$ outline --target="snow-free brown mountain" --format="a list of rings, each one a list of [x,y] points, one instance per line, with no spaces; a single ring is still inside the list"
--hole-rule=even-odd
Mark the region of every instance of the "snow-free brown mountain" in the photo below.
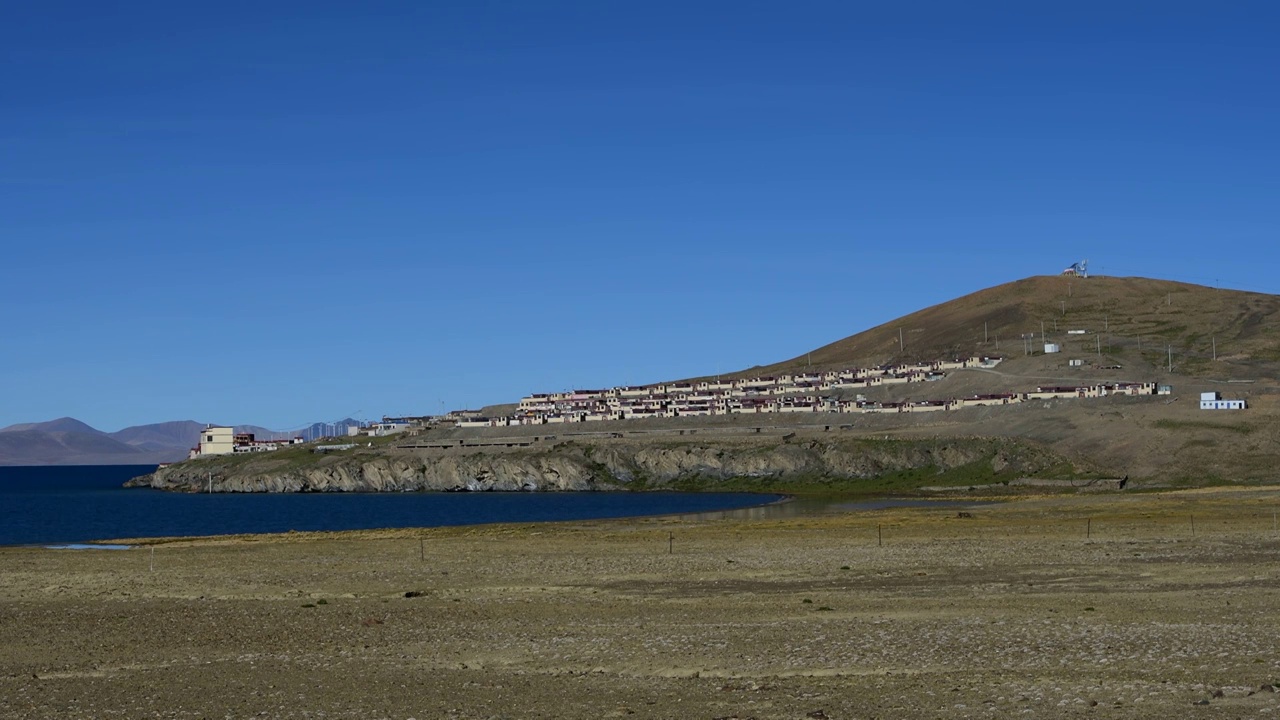
[[[75,418],[63,417],[52,421],[16,424],[0,429],[0,466],[67,465],[111,465],[132,464],[145,465],[180,461],[187,458],[189,450],[198,444],[200,432],[209,424],[190,420],[174,421],[132,426],[110,433],[99,430]],[[253,434],[260,438],[292,437],[297,434],[315,438],[334,423],[317,423],[299,432],[281,432],[254,425],[234,425],[236,432]],[[337,422],[352,424],[357,421],[348,418]]]
[[[775,375],[806,368],[864,367],[906,360],[926,360],[977,355],[1023,355],[1023,336],[1034,334],[1031,350],[1042,351],[1044,339],[1062,344],[1064,353],[1098,354],[1100,337],[1103,355],[1125,351],[1148,367],[1167,365],[1169,349],[1183,375],[1241,371],[1246,375],[1269,373],[1274,376],[1280,360],[1280,296],[1138,277],[1108,277],[1036,276],[981,290],[919,311],[834,342],[785,361],[744,370],[735,375]],[[1087,331],[1082,335],[1068,335],[1071,330]]]
[[[113,433],[104,432],[73,418],[65,417],[45,422],[16,424],[0,429],[0,465],[18,466],[27,465],[115,465],[126,464],[147,465],[184,459],[190,447],[194,445],[204,424],[193,421],[179,421],[129,427]]]

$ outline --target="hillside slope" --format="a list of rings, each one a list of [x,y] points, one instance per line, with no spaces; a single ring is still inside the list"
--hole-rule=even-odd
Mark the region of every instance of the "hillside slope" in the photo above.
[[[40,465],[63,464],[69,465],[130,464],[142,465],[181,459],[182,455],[172,452],[153,452],[120,442],[100,432],[77,432],[32,430],[0,431],[0,465]]]
[[[808,367],[823,369],[974,355],[1022,355],[1028,345],[1033,352],[1042,352],[1044,340],[1061,344],[1065,354],[1112,356],[1151,368],[1167,365],[1172,350],[1174,370],[1187,375],[1215,374],[1274,375],[1280,366],[1280,296],[1135,277],[1093,277],[1037,276],[989,288],[919,311],[782,362],[742,371],[736,375],[775,375]],[[1070,330],[1086,331],[1078,335],[1068,334]]]
[[[205,427],[204,423],[189,421],[175,421],[128,427],[108,435],[112,438],[143,450],[162,452],[185,451],[198,443],[201,430]]]
[[[41,422],[15,424],[0,429],[0,433],[18,432],[68,433],[105,436],[107,434],[83,422],[71,417],[63,417],[54,420]]]

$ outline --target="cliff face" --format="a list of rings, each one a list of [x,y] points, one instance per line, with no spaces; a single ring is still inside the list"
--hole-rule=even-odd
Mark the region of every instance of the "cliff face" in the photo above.
[[[882,441],[858,440],[815,440],[753,444],[676,443],[652,445],[566,443],[542,450],[517,453],[425,456],[393,451],[360,451],[348,456],[317,457],[284,464],[265,458],[257,464],[238,458],[214,458],[169,466],[129,482],[130,486],[196,492],[211,489],[216,492],[579,491],[630,489],[659,489],[673,485],[711,489],[730,480],[784,481],[793,484],[865,479],[906,471],[921,471],[928,477],[959,471],[988,482],[1012,475],[1032,475],[1065,465],[1061,458],[1038,446],[1018,441],[982,439]]]

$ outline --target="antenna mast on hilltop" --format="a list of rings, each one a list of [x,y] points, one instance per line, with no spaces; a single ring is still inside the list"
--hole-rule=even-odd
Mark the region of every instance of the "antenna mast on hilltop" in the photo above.
[[[1074,263],[1063,271],[1061,275],[1068,276],[1072,276],[1086,279],[1089,277],[1088,270],[1088,259],[1075,263]]]

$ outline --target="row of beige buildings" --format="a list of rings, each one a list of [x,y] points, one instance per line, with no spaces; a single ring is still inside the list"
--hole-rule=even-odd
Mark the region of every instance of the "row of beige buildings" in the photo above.
[[[1155,383],[1119,383],[1074,387],[1040,387],[1031,392],[984,395],[947,399],[894,402],[869,401],[855,391],[887,385],[928,382],[943,379],[949,371],[973,367],[991,368],[1000,362],[999,358],[972,357],[950,361],[762,377],[668,383],[644,386],[620,386],[604,389],[535,394],[522,398],[515,413],[504,417],[486,418],[473,413],[455,418],[458,428],[499,427],[620,420],[774,413],[886,413],[946,411],[965,407],[1003,405],[1040,399],[1156,394]]]

